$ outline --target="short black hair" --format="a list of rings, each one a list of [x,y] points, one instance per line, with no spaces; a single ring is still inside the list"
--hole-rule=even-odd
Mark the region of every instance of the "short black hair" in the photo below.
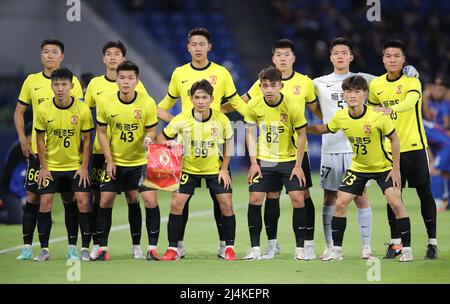
[[[119,40],[115,41],[110,41],[105,44],[102,49],[103,54],[104,56],[107,50],[107,49],[112,48],[118,48],[122,52],[122,56],[125,57],[126,55],[126,48],[124,44]]]
[[[137,77],[139,74],[139,68],[134,62],[127,60],[123,62],[117,67],[117,74],[121,71],[134,71],[136,74]]]
[[[60,40],[52,39],[46,39],[41,42],[40,50],[41,49],[46,45],[55,45],[59,47],[61,51],[62,55],[64,52],[64,45]]]
[[[73,73],[67,68],[59,68],[55,70],[54,70],[51,75],[51,80],[52,82],[56,80],[70,80],[71,83],[73,79]]]
[[[348,39],[344,37],[338,37],[334,39],[333,39],[330,44],[330,54],[334,46],[339,45],[344,45],[348,47],[351,53],[353,53],[353,47],[352,42]]]
[[[342,88],[344,91],[347,90],[362,89],[362,90],[367,92],[368,90],[368,85],[366,80],[364,77],[357,75],[353,76],[352,76],[345,79],[342,84]]]
[[[284,48],[288,48],[291,49],[292,53],[295,53],[295,46],[293,41],[289,39],[280,39],[273,44],[272,49],[272,53],[274,54],[276,49]]]
[[[260,72],[258,75],[258,77],[261,83],[264,80],[268,80],[271,82],[281,82],[282,76],[282,74],[280,70],[275,67],[271,66],[269,66],[260,71]]]
[[[197,35],[204,36],[208,41],[208,43],[211,43],[210,39],[210,35],[207,29],[205,28],[199,27],[195,27],[197,28],[193,28],[188,34],[188,42],[189,42],[191,37]]]
[[[397,48],[401,49],[403,54],[405,54],[405,44],[402,40],[396,39],[389,39],[391,40],[387,40],[383,45],[383,53],[388,48]]]
[[[213,96],[213,87],[210,83],[210,82],[204,79],[201,80],[196,82],[195,82],[192,86],[189,93],[190,93],[190,96],[193,96],[196,90],[204,91],[207,94],[211,96]]]

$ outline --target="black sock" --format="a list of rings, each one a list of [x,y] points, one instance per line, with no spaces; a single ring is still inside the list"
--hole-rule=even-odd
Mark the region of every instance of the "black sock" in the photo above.
[[[332,230],[333,242],[334,246],[337,246],[342,247],[343,240],[344,234],[346,227],[347,218],[345,217],[337,217],[333,216],[332,223]]]
[[[397,228],[396,220],[395,215],[392,209],[388,203],[387,206],[387,213],[389,225],[390,227],[391,239],[400,239],[401,237],[400,233]]]
[[[146,214],[146,225],[149,245],[151,245],[156,246],[158,242],[159,237],[160,225],[160,211],[159,206],[154,207],[156,208],[145,208]]]
[[[65,224],[67,232],[68,238],[68,244],[71,245],[77,245],[78,233],[79,220],[78,215],[78,209],[77,205],[74,201],[73,203],[63,203],[65,211]]]
[[[112,220],[112,208],[101,208],[99,205],[98,212],[97,220],[98,228],[98,233],[99,245],[103,247],[106,247],[108,243],[109,233],[111,228]]]
[[[305,200],[305,204],[307,220],[306,225],[306,240],[313,240],[314,238],[315,218],[315,209],[311,196],[306,199]]]
[[[175,249],[178,245],[179,238],[183,228],[183,215],[177,215],[170,213],[169,216],[168,225],[167,223],[168,235],[169,247],[175,247]]]
[[[420,200],[422,217],[427,230],[428,238],[432,238],[435,239],[436,237],[437,212],[436,204],[433,196],[430,189],[430,184],[426,184],[416,188],[416,190]]]
[[[304,207],[300,208],[293,208],[292,225],[294,231],[296,242],[296,247],[304,247],[304,243],[306,236],[306,222],[307,220],[306,209],[307,208]]]
[[[280,216],[280,202],[279,198],[273,199],[271,199],[267,198],[265,202],[264,213],[264,221],[266,233],[269,240],[276,239],[277,237],[278,220]]]
[[[233,246],[234,244],[236,228],[236,222],[235,215],[229,216],[224,216],[223,214],[221,220],[222,224],[223,232],[225,235],[225,241],[227,246]]]
[[[181,232],[179,241],[183,241],[186,227],[188,221],[189,213],[189,203],[192,196],[190,196],[186,202],[184,206],[182,214],[183,216],[183,223]]]
[[[51,232],[52,223],[52,219],[51,212],[47,212],[45,213],[39,212],[38,215],[38,222],[37,226],[38,226],[39,239],[41,246],[41,248],[48,248],[49,244],[50,230]]]
[[[260,246],[260,236],[262,228],[262,224],[261,207],[263,206],[249,204],[248,212],[247,214],[249,231],[251,243],[251,247]]]
[[[138,202],[130,204],[128,204],[128,218],[130,227],[130,231],[132,239],[132,245],[140,245],[141,234],[142,228],[142,215],[140,206],[138,200]]]
[[[91,229],[92,225],[91,220],[92,222],[92,214],[93,213],[89,212],[84,213],[80,212],[79,215],[80,223],[80,227],[82,238],[82,248],[89,248],[89,246],[91,239],[91,234],[92,236]]]
[[[26,205],[24,206],[23,221],[22,227],[23,233],[23,240],[24,244],[28,244],[31,245],[33,240],[33,236],[36,225],[40,206],[39,203],[33,204],[26,202]]]
[[[214,212],[214,216],[218,233],[220,242],[221,241],[225,241],[226,239],[224,231],[223,224],[221,216],[222,214],[221,212],[219,203],[215,194],[210,191],[210,195],[213,200]]]
[[[94,201],[92,205],[92,214],[91,218],[92,218],[91,224],[92,224],[91,228],[92,236],[92,240],[94,245],[98,245],[99,243],[97,229],[97,216],[99,205],[99,203],[95,201]]]
[[[401,218],[396,220],[397,225],[399,230],[401,234],[401,238],[403,247],[410,247],[411,245],[411,228],[410,221],[409,217],[404,217],[406,218]]]

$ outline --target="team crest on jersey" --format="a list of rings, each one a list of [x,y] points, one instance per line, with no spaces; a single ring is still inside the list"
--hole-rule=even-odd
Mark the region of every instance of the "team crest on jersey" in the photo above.
[[[293,86],[293,94],[298,95],[299,95],[301,90],[301,86],[297,85]]]
[[[72,115],[71,118],[70,122],[72,123],[70,124],[74,124],[74,125],[78,123],[78,116],[74,115]]]
[[[400,86],[397,86],[396,94],[401,94],[402,90],[402,85],[398,85]]]
[[[217,81],[217,76],[211,75],[213,76],[209,76],[209,81],[211,85],[215,85]]]
[[[213,127],[212,129],[211,127],[211,136],[217,136],[218,134],[218,128]]]
[[[141,110],[136,110],[135,109],[134,114],[135,119],[141,119],[142,114]]]
[[[289,114],[282,113],[280,115],[280,121],[285,123],[286,121],[287,123],[288,115]]]
[[[371,126],[369,124],[365,124],[367,125],[364,125],[364,131],[366,134],[370,134],[372,132],[371,130]]]

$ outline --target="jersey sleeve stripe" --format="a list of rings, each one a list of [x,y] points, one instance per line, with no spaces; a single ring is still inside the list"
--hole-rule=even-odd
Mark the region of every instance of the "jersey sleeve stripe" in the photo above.
[[[176,136],[172,137],[171,137],[166,134],[164,130],[162,132],[163,136],[167,139],[172,140],[175,138],[176,138]]]
[[[368,103],[375,106],[380,105],[380,103],[376,103],[372,102],[369,100],[367,100]]]
[[[326,126],[326,127],[330,133],[334,134],[337,132],[333,132],[329,127],[327,123]]]
[[[425,149],[426,147],[425,145],[423,136],[421,128],[421,120],[419,114],[420,114],[419,110],[420,111],[418,107],[419,107],[419,102],[416,102],[415,107],[416,120],[418,131],[420,138],[421,143],[422,145],[422,149]]]
[[[18,103],[19,103],[25,106],[30,106],[30,104],[23,101],[19,99],[18,98]]]
[[[35,127],[35,131],[39,133],[44,133],[45,131],[46,130],[42,130]]]
[[[173,99],[177,99],[180,97],[176,97],[172,95],[168,92],[167,91],[167,95],[171,98]]]
[[[395,131],[395,127],[391,132],[386,135],[383,135],[387,137],[388,137],[392,135]]]
[[[222,97],[221,101],[221,105],[227,104],[229,101],[229,99],[233,98],[237,93],[237,91],[231,95],[227,97]]]
[[[295,130],[298,130],[303,128],[307,126],[308,125],[306,122],[305,124],[298,127],[294,127]]]
[[[100,122],[97,118],[97,124],[100,124],[98,125],[105,126],[109,124],[101,122]]]
[[[84,130],[81,130],[81,132],[89,132],[95,130],[95,127],[92,128]]]
[[[157,122],[153,124],[148,126],[146,126],[144,127],[148,129],[152,128],[158,124],[158,122]]]
[[[247,96],[249,100],[252,99],[251,95],[247,92],[245,95]]]
[[[388,153],[385,149],[382,138],[382,135],[380,131],[380,142],[381,148],[386,159],[391,163],[393,162],[391,158],[390,158]],[[394,130],[395,132],[395,129]]]
[[[315,99],[313,100],[305,103],[308,104],[312,104],[318,101],[316,100],[318,99]]]
[[[419,95],[420,98],[421,94],[418,90],[412,89],[413,90],[408,90],[407,93],[412,92],[417,92]]]

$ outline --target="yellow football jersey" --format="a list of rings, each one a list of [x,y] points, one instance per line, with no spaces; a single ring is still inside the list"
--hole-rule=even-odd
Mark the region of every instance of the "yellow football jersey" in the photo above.
[[[286,96],[292,96],[300,105],[299,110],[303,116],[305,112],[305,106],[309,103],[313,103],[316,99],[313,81],[307,76],[294,71],[290,77],[286,78],[282,78],[283,88],[279,91]],[[249,100],[262,96],[262,93],[259,86],[261,81],[258,79],[252,86],[246,94]],[[308,145],[306,141],[305,151],[308,152]],[[297,137],[295,137],[295,145],[297,142]]]
[[[35,128],[37,132],[45,132],[46,161],[50,171],[69,171],[78,170],[82,161],[82,132],[88,132],[94,129],[93,119],[89,108],[86,104],[79,100],[75,100],[72,96],[72,103],[66,108],[62,108],[55,104],[54,98],[51,100],[46,100],[41,103],[37,109]]]
[[[51,101],[53,99],[54,95],[53,91],[51,87],[51,78],[46,76],[42,72],[32,74],[28,75],[23,84],[18,99],[20,103],[27,106],[31,105],[33,109],[33,126],[35,126],[36,122],[36,117],[37,109],[38,105],[47,100]],[[73,80],[74,87],[71,91],[71,95],[77,100],[83,100],[83,94],[82,89],[80,83],[74,75]],[[37,153],[36,132],[33,127],[32,133],[31,145],[33,153]]]
[[[229,101],[238,112],[244,115],[248,105],[243,101],[237,93],[231,74],[222,66],[210,61],[208,65],[201,69],[196,68],[190,63],[184,65],[176,68],[173,73],[170,81],[167,94],[163,100],[157,106],[165,110],[170,110],[178,99],[181,98],[181,107],[183,112],[185,111],[189,113],[193,108],[189,93],[191,88],[194,83],[203,79],[207,79],[214,88],[213,95],[214,99],[211,105],[211,109],[220,110],[221,104],[227,103]]]
[[[109,93],[104,96],[106,102],[101,102],[97,104],[97,123],[101,125],[106,125],[110,127],[111,132],[110,143],[111,154],[116,165],[128,167],[143,165],[147,163],[146,151],[143,145],[147,130],[157,125],[157,113],[155,101],[147,94],[136,92],[134,99],[130,102],[126,103],[121,100],[118,91],[113,93]]]
[[[92,79],[87,88],[84,99],[85,103],[91,108],[95,108],[98,103],[101,102],[103,96],[109,93],[114,93],[119,90],[118,86],[115,80],[110,80],[106,75],[102,75],[96,77]],[[93,154],[103,154],[97,136],[96,136],[94,140],[93,150]],[[136,91],[141,93],[148,94],[144,86],[140,80],[135,89]],[[109,140],[110,138],[110,130],[107,126],[107,134]]]
[[[384,107],[392,107],[395,111],[389,116],[393,121],[400,140],[400,151],[404,152],[423,149],[428,147],[427,140],[422,120],[422,93],[421,84],[419,80],[415,78],[409,78],[403,75],[398,79],[390,82],[385,74],[371,81],[370,85],[369,104],[374,105],[381,105]],[[408,93],[415,94],[414,99],[410,106],[407,106],[408,110],[400,112],[396,111],[399,106],[403,106]],[[386,147],[387,151],[391,151],[390,142],[386,140]]]
[[[298,137],[296,130],[305,127],[307,123],[298,103],[298,99],[281,94],[281,99],[277,105],[268,105],[263,96],[256,97],[251,99],[247,113],[245,117],[245,122],[251,124],[256,124],[258,128],[257,158],[261,160],[276,162],[284,162],[296,160],[296,155],[297,149],[293,139]]]
[[[390,141],[383,136],[390,136],[395,130],[390,118],[380,112],[376,112],[370,107],[364,106],[364,112],[358,117],[352,117],[349,112],[347,107],[336,112],[332,119],[327,125],[328,129],[333,133],[342,130],[352,146],[353,152],[353,156],[350,169],[356,172],[369,173],[384,172],[392,169],[392,161],[388,153],[385,149],[383,141]]]
[[[221,149],[221,145],[228,139],[232,138],[234,133],[229,120],[222,112],[212,109],[210,115],[207,119],[200,121],[194,118],[194,109],[189,112],[182,112],[172,119],[163,131],[164,136],[168,139],[173,139],[178,136],[178,141],[183,144],[182,171],[187,173],[205,175],[219,173],[222,163],[221,159],[223,155]]]

